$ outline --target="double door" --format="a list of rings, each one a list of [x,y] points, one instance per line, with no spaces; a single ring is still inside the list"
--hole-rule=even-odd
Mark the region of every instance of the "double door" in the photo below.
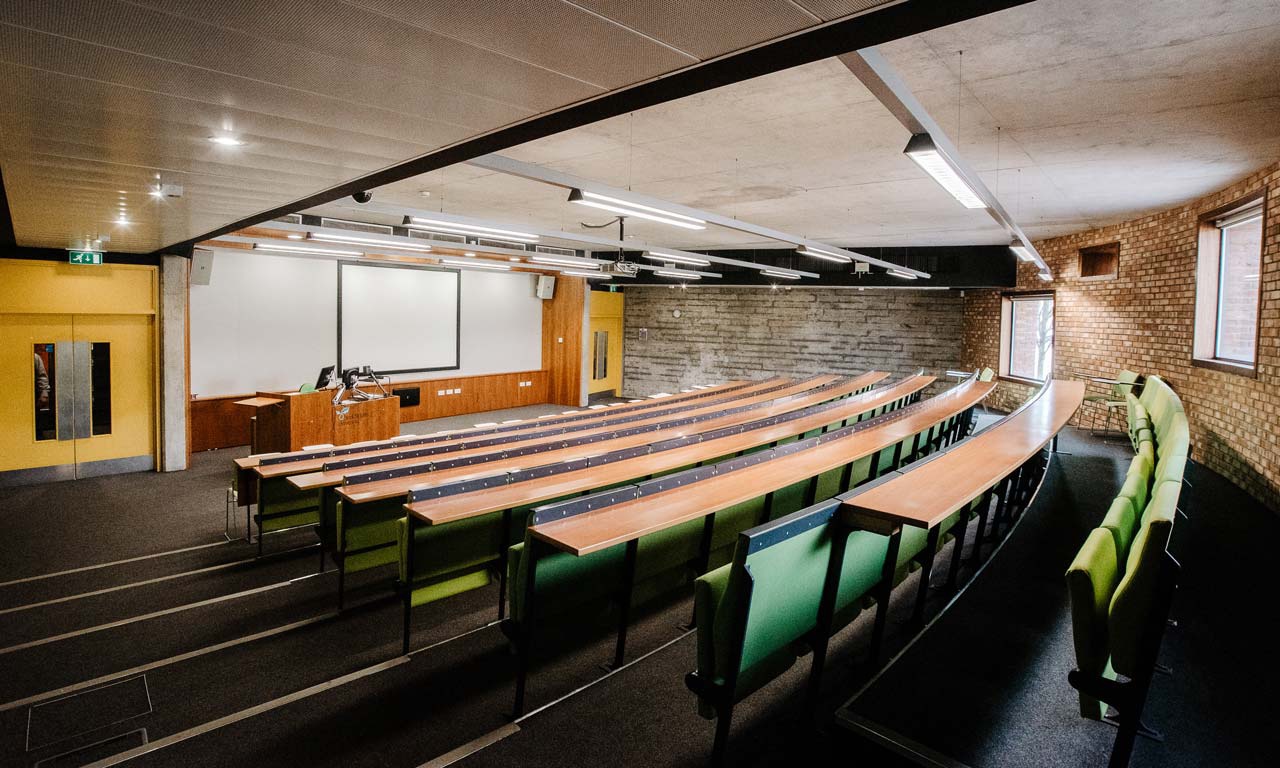
[[[0,369],[7,384],[0,400],[0,486],[154,469],[155,437],[154,321],[151,315],[70,315],[0,314]]]

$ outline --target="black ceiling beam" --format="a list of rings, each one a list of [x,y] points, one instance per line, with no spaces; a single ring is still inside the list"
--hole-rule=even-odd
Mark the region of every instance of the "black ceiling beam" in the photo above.
[[[193,244],[292,213],[378,187],[595,122],[728,85],[1022,5],[1032,0],[905,0],[899,3],[793,34],[787,37],[697,64],[668,75],[595,97],[388,167],[287,204],[261,212],[190,239],[159,249],[156,253],[189,253]]]

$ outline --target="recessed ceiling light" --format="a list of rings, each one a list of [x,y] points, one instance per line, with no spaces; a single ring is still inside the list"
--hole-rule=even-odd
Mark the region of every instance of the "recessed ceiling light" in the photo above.
[[[155,187],[157,188],[152,189],[149,194],[153,197],[159,198],[163,197],[163,192],[159,187]]]
[[[233,147],[242,146],[244,142],[229,136],[212,136],[207,139],[211,142],[221,146]]]

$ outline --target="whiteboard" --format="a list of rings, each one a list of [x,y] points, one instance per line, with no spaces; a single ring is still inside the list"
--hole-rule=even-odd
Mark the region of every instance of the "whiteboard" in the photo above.
[[[192,395],[212,396],[295,389],[304,383],[314,383],[320,368],[336,360],[336,327],[335,304],[337,272],[335,261],[275,256],[249,251],[218,249],[208,285],[190,286],[190,383]]]
[[[339,270],[340,290],[340,368],[367,366],[380,373],[403,373],[455,369],[459,367],[460,284],[458,271],[406,265],[341,263]]]
[[[190,286],[191,393],[203,397],[235,395],[295,389],[304,383],[313,383],[321,366],[336,364],[338,269],[336,261],[217,248],[209,285]],[[541,370],[543,302],[535,297],[535,274],[463,270],[456,278],[461,287],[460,367],[431,374],[413,373],[392,375],[393,382]],[[417,348],[421,334],[418,321],[398,327],[380,318],[383,341],[389,348]],[[366,364],[346,351],[344,346],[344,365]],[[406,310],[385,307],[384,317]]]

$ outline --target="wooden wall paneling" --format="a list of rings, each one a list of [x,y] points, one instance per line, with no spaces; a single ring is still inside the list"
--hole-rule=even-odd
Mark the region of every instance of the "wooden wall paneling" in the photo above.
[[[233,404],[252,395],[240,394],[212,398],[200,398],[191,401],[189,415],[190,449],[194,452],[249,444],[251,434],[250,423],[252,412],[248,409]]]
[[[549,372],[547,402],[575,407],[580,405],[583,319],[587,287],[585,278],[567,277],[562,275],[557,278],[554,298],[543,302],[543,368]]]

